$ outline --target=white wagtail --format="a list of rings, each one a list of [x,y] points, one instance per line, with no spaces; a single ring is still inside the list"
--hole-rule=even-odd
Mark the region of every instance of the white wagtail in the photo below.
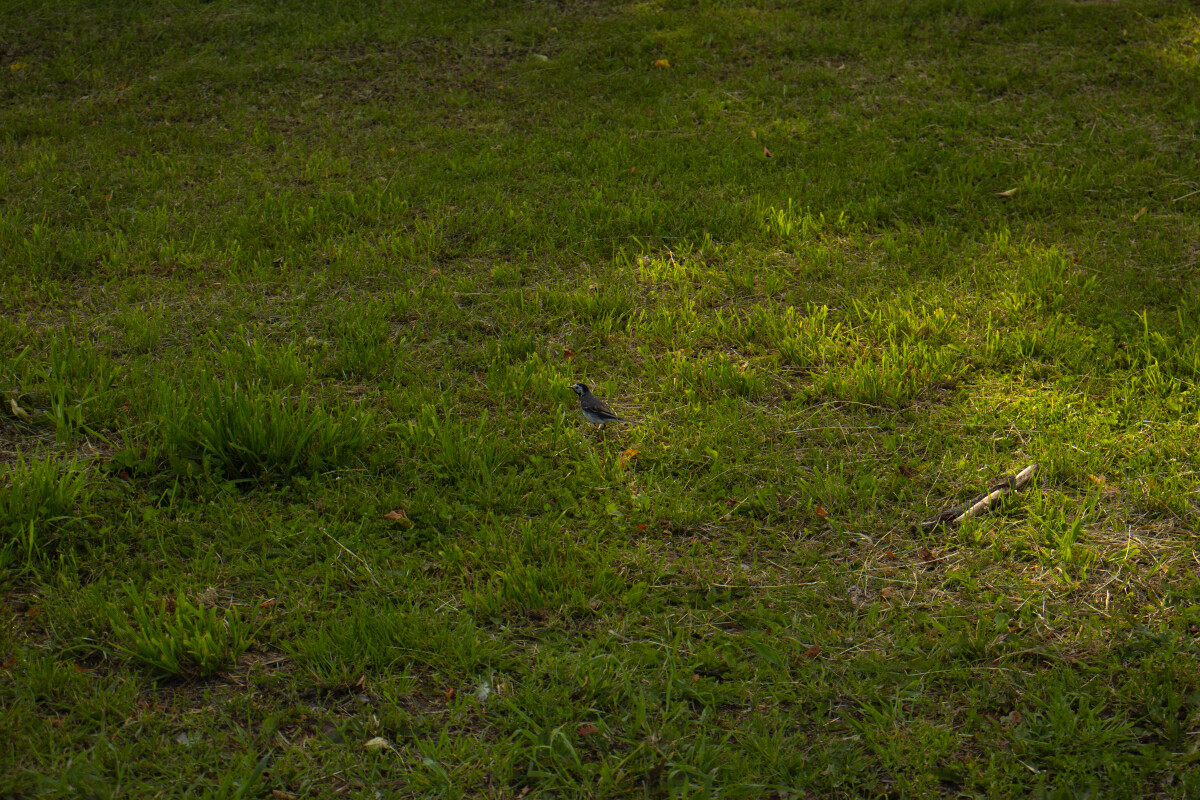
[[[608,422],[620,422],[624,421],[608,408],[602,401],[592,394],[587,385],[580,383],[575,383],[569,387],[580,397],[580,408],[584,417],[590,422],[597,425],[602,429]]]

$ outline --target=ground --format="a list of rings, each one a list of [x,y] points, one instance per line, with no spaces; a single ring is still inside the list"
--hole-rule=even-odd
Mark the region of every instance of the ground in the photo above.
[[[0,794],[16,797],[1190,797],[1200,795],[1200,585],[1196,578],[1200,376],[1200,17],[1188,3],[988,0],[623,2],[34,3],[0,6],[0,730]],[[1033,463],[1036,480],[960,526],[913,526]],[[571,383],[582,380],[629,422],[598,432],[578,415]]]

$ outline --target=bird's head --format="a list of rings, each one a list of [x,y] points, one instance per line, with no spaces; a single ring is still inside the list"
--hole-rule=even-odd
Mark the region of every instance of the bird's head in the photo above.
[[[580,383],[576,383],[569,386],[575,393],[581,397],[589,391],[588,387],[584,384]]]

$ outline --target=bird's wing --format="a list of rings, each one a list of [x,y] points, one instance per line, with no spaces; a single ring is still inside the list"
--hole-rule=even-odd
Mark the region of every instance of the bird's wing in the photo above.
[[[583,401],[582,406],[584,409],[596,415],[614,420],[620,420],[620,418],[613,412],[601,401],[593,396],[590,396]]]

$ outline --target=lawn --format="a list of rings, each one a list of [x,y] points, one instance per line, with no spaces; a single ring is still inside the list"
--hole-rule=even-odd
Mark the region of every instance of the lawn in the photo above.
[[[14,798],[605,797],[1200,797],[1200,416],[1200,14],[1186,2],[1029,0],[401,2],[11,2],[0,8],[0,795]],[[1034,463],[1034,481],[960,524],[918,525]],[[579,416],[572,382],[583,381],[629,422],[598,431]]]

